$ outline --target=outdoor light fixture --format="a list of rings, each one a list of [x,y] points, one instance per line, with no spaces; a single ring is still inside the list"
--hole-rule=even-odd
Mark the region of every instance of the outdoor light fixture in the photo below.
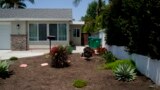
[[[17,24],[17,29],[20,29],[20,24]]]

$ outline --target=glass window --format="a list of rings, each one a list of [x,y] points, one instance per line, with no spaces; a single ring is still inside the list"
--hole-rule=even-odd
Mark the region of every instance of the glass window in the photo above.
[[[48,35],[55,36],[55,40],[57,40],[62,41],[67,40],[67,25],[65,24],[48,24],[50,25],[44,24],[29,24],[29,40],[32,41],[47,41],[47,37]]]
[[[76,37],[80,37],[80,29],[74,29],[73,32],[73,36]]]
[[[66,32],[67,29],[66,24],[60,24],[58,25],[59,27],[59,32],[58,36],[59,34],[59,39],[57,40],[66,40],[67,38],[67,30]]]
[[[32,41],[37,41],[38,39],[37,28],[37,24],[29,24],[29,40]]]
[[[45,24],[39,24],[39,39],[40,41],[47,40],[47,25]]]
[[[57,40],[57,24],[49,24],[49,35],[54,36],[55,36],[55,40]]]

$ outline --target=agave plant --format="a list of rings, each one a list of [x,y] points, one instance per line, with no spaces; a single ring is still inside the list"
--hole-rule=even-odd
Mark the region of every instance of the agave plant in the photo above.
[[[120,64],[115,68],[114,73],[117,80],[127,81],[131,81],[135,79],[136,75],[135,70],[135,68],[128,64]]]
[[[7,62],[9,61],[4,60],[6,61],[0,61],[0,76],[4,76],[4,75],[8,74],[9,70],[9,65],[11,65]]]

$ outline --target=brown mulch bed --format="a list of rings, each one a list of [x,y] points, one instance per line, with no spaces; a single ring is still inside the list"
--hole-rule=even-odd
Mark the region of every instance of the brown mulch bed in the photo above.
[[[46,63],[46,62],[50,64],[50,59],[46,59],[45,56],[41,56],[28,58],[23,58],[16,61],[11,65],[10,69],[14,71],[14,74],[12,75],[8,78],[4,79],[0,78],[0,90],[80,90],[72,85],[74,80],[77,79],[82,79],[87,81],[88,83],[89,84],[85,87],[81,89],[84,90],[160,90],[160,88],[156,87],[152,88],[148,86],[153,85],[153,84],[150,80],[143,76],[138,76],[136,80],[129,82],[124,82],[115,80],[115,78],[113,75],[112,71],[99,69],[98,68],[103,62],[103,60],[97,56],[92,57],[92,61],[87,61],[80,57],[80,54],[72,54],[70,59],[71,61],[71,66],[66,68],[52,68],[50,65],[42,67],[40,64],[42,63]],[[24,68],[20,68],[19,65],[21,64],[24,63],[28,64],[28,67]]]

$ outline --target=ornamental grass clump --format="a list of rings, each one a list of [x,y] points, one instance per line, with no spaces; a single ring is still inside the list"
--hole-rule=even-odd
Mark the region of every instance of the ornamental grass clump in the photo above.
[[[127,81],[131,81],[135,79],[136,77],[135,68],[128,64],[119,64],[113,71],[117,80]]]
[[[53,47],[50,52],[51,56],[52,63],[51,61],[51,63],[52,67],[59,68],[61,68],[66,67],[70,65],[70,62],[68,60],[68,56],[66,48],[62,46],[56,46],[58,47]]]

